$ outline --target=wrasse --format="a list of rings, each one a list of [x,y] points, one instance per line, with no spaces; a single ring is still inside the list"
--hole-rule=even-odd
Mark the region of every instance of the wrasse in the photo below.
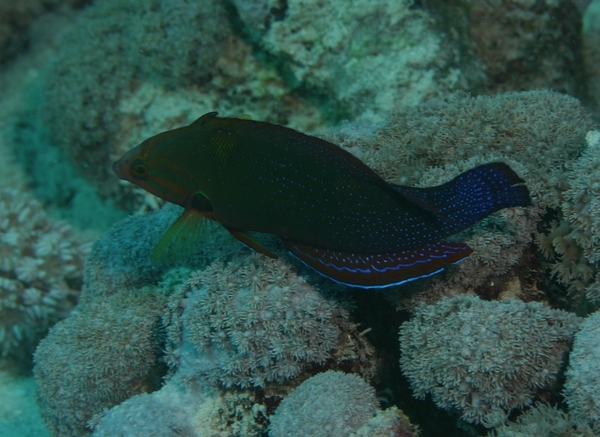
[[[196,243],[202,221],[211,220],[219,223],[244,244],[268,256],[276,257],[253,236],[253,232],[274,234],[282,240],[289,252],[325,276],[346,285],[367,288],[383,288],[434,275],[473,252],[465,243],[444,240],[503,208],[530,205],[530,195],[523,181],[507,164],[497,162],[479,166],[438,187],[416,188],[387,183],[360,160],[332,143],[279,125],[243,119],[217,117],[217,112],[210,112],[187,126],[164,132],[150,138],[128,152],[113,164],[113,170],[120,177],[167,201],[183,206],[185,210],[159,241],[153,253],[155,260],[167,251],[178,252],[182,246]]]

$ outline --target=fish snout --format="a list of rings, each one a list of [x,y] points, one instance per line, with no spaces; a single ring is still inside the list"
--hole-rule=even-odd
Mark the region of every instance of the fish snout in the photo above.
[[[127,161],[124,156],[122,158],[114,162],[113,161],[112,168],[113,172],[120,178],[123,179],[127,179],[126,176]]]

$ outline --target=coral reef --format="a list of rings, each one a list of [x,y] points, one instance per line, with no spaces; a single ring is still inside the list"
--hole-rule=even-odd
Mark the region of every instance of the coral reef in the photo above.
[[[419,435],[418,428],[410,423],[409,418],[400,410],[396,407],[391,407],[384,410],[377,410],[375,416],[370,419],[357,430],[349,435],[349,437],[416,437]]]
[[[241,387],[258,387],[284,394],[301,371],[314,370],[320,363],[331,368],[343,367],[372,378],[375,364],[369,343],[356,332],[356,325],[350,322],[344,301],[326,297],[327,287],[322,287],[323,296],[281,258],[276,260],[253,254],[228,235],[217,232],[182,265],[152,265],[149,260],[153,245],[180,212],[180,207],[166,205],[162,210],[147,215],[131,217],[116,225],[94,245],[86,265],[85,286],[75,314],[54,327],[36,351],[34,370],[40,386],[39,400],[45,422],[55,436],[87,435],[87,421],[93,426],[101,423],[104,411],[138,394],[160,389],[162,376],[178,382],[183,390],[212,386],[214,390],[193,413],[212,411],[212,428],[225,436],[244,436],[248,429],[263,429],[269,415],[257,409],[256,392],[242,392]],[[131,421],[130,406],[134,411],[141,404],[155,405],[166,401],[158,393],[156,398],[143,396],[112,415],[104,429],[113,429],[114,423],[127,422],[133,427],[142,426]],[[236,388],[236,398],[218,387]],[[220,411],[217,421],[214,411]]]
[[[544,404],[538,403],[525,413],[518,417],[516,421],[496,428],[489,433],[487,437],[518,437],[522,436],[533,437],[593,437],[597,435],[593,430],[586,425],[575,423],[570,415],[554,407]]]
[[[380,121],[394,109],[409,105],[414,105],[434,96],[444,96],[456,89],[469,89],[482,81],[483,75],[467,76],[461,68],[469,62],[460,51],[439,29],[428,13],[418,8],[411,8],[413,1],[356,1],[342,7],[335,3],[321,3],[315,0],[292,0],[285,2],[261,1],[249,6],[240,1],[236,1],[241,19],[245,21],[258,45],[282,62],[291,86],[311,89],[327,97],[331,104],[347,118]],[[317,8],[320,14],[312,13]]]
[[[600,303],[600,296],[594,283],[594,277],[600,263],[600,131],[590,131],[586,136],[587,146],[582,153],[572,165],[572,170],[568,175],[566,182],[567,189],[562,193],[563,201],[561,205],[562,219],[553,223],[547,235],[541,237],[540,240],[547,245],[546,255],[551,259],[557,258],[552,266],[552,273],[557,276],[560,281],[569,286],[572,291],[585,292],[587,298],[594,303]]]
[[[246,437],[266,435],[267,412],[266,407],[257,403],[252,393],[241,391],[228,392],[208,389],[200,384],[187,384],[179,382],[179,376],[174,376],[159,390],[149,394],[143,393],[131,398],[92,419],[89,424],[93,431],[92,437],[112,436],[135,437],[155,436],[208,437]]]
[[[564,388],[564,396],[569,408],[570,415],[580,423],[591,425],[597,431],[600,427],[600,394],[598,390],[600,386],[600,373],[599,369],[600,357],[600,348],[599,344],[600,334],[600,311],[596,311],[585,319],[575,337],[566,375],[566,382]]]
[[[576,158],[580,152],[586,134],[593,126],[591,119],[579,101],[572,97],[546,90],[473,97],[458,92],[447,100],[433,99],[425,104],[395,112],[384,125],[364,128],[360,125],[346,123],[325,138],[349,150],[389,182],[406,185],[430,186],[452,178],[462,171],[460,165],[471,166],[476,158],[477,162],[506,161],[528,181],[528,187],[540,208],[561,206],[560,189],[565,185],[563,168]]]
[[[192,421],[194,415],[199,408],[203,400],[203,395],[198,395],[199,388],[194,391],[182,387],[170,381],[159,390],[150,394],[142,393],[128,399],[104,414],[98,424],[91,423],[93,430],[92,437],[170,437],[174,436],[183,437],[197,437]]]
[[[262,387],[271,382],[282,383],[295,377],[309,365],[322,364],[333,357],[333,350],[339,345],[339,337],[349,329],[348,312],[333,299],[326,299],[283,261],[254,254],[228,262],[216,261],[204,270],[194,273],[183,287],[170,298],[174,321],[180,318],[181,330],[172,328],[173,348],[177,350],[181,375],[219,383],[225,387]],[[185,305],[182,314],[178,316],[180,305]]]
[[[533,207],[526,209],[515,208],[502,211],[486,219],[460,235],[475,251],[470,257],[453,269],[453,274],[442,278],[433,278],[426,289],[413,298],[413,303],[407,302],[405,292],[395,301],[400,307],[411,306],[423,300],[432,302],[444,295],[458,294],[469,288],[480,286],[491,277],[508,274],[522,259],[526,250],[532,246],[534,234],[542,250],[550,256],[555,252],[551,244],[544,243],[546,235],[553,231],[539,221],[547,210],[559,210],[563,202],[563,193],[568,187],[568,170],[581,152],[585,136],[593,124],[580,102],[572,97],[548,91],[531,91],[526,92],[474,97],[458,94],[445,101],[434,99],[417,107],[397,112],[380,128],[353,123],[344,124],[324,137],[329,140],[344,147],[372,168],[389,182],[406,185],[431,186],[443,183],[472,167],[485,162],[505,161],[525,179],[534,200]]]
[[[146,216],[132,216],[114,225],[95,243],[85,266],[85,276],[88,289],[93,290],[94,296],[114,294],[124,288],[136,288],[156,282],[168,267],[150,263],[150,255],[154,247],[162,235],[181,213],[183,209],[171,204],[158,211]]]
[[[159,361],[161,354],[161,315],[166,296],[157,291],[149,289],[136,290],[122,289],[110,296],[104,296],[100,299],[88,299],[85,305],[80,305],[73,315],[55,325],[46,338],[41,341],[36,351],[34,372],[38,386],[38,401],[45,424],[54,436],[78,436],[90,434],[87,424],[94,416],[138,394],[159,389],[166,369]]]
[[[120,101],[132,92],[132,85],[141,80],[158,81],[168,87],[190,85],[205,81],[210,75],[228,34],[228,23],[221,2],[190,2],[183,0],[164,2],[153,2],[146,0],[96,2],[80,14],[78,22],[64,35],[60,52],[52,62],[44,79],[43,103],[40,107],[40,117],[49,130],[52,143],[65,149],[89,179],[104,182],[108,179],[111,148],[122,122],[117,111]]]
[[[551,388],[561,367],[570,342],[579,325],[579,318],[572,313],[552,309],[539,302],[526,303],[512,299],[504,301],[484,301],[473,295],[464,295],[453,298],[445,298],[433,305],[420,305],[411,320],[403,324],[400,329],[401,369],[409,380],[415,397],[422,399],[427,393],[431,394],[435,403],[441,408],[458,410],[464,420],[473,423],[480,423],[488,427],[498,426],[505,421],[510,411],[530,404],[541,390]]]
[[[22,358],[31,354],[39,341],[53,324],[68,316],[77,301],[81,288],[83,263],[90,249],[89,243],[66,223],[55,221],[46,214],[41,205],[28,193],[17,189],[3,188],[0,192],[0,357],[11,356]]]
[[[29,32],[33,22],[48,13],[66,6],[76,7],[80,7],[91,0],[26,0],[17,2],[0,2],[0,66],[6,63],[25,51],[31,42]]]
[[[478,58],[484,64],[488,82],[488,90],[494,93],[530,89],[546,88],[575,95],[581,95],[584,91],[585,78],[582,73],[581,14],[572,2],[563,0],[558,1],[550,0],[537,1],[523,0],[508,1],[468,1],[468,13],[470,43]]]
[[[435,278],[400,290],[399,306],[411,306],[471,290],[489,298],[493,286],[513,295],[552,301],[534,245],[551,261],[551,273],[574,293],[560,303],[566,307],[579,296],[600,304],[598,188],[598,133],[585,134],[595,126],[576,99],[546,90],[487,96],[448,95],[455,90],[518,90],[541,86],[581,94],[582,74],[596,75],[594,33],[588,33],[585,70],[580,59],[578,20],[567,0],[516,0],[511,2],[359,1],[343,5],[312,0],[277,0],[208,2],[136,0],[96,2],[77,14],[67,9],[60,23],[76,18],[58,44],[43,46],[56,57],[46,66],[23,66],[29,91],[12,119],[3,115],[1,147],[4,156],[16,150],[33,186],[53,187],[55,194],[41,199],[64,211],[90,192],[54,163],[70,160],[102,193],[128,210],[158,210],[160,202],[116,182],[108,163],[134,144],[160,131],[186,124],[212,109],[234,117],[244,114],[314,132],[343,118],[360,121],[343,125],[326,137],[351,151],[390,182],[422,186],[438,185],[481,162],[507,161],[527,182],[535,201],[532,207],[501,211],[458,236],[475,250],[467,260]],[[372,382],[376,365],[394,362],[376,376],[382,390],[398,370],[395,350],[373,350],[368,341],[370,324],[360,334],[351,316],[360,314],[332,286],[283,256],[275,261],[252,253],[220,230],[182,262],[150,263],[151,248],[182,210],[172,205],[143,217],[131,217],[111,229],[95,245],[86,265],[82,294],[82,262],[89,248],[68,226],[49,219],[35,201],[21,190],[0,190],[0,355],[21,354],[80,301],[73,315],[54,326],[35,354],[40,406],[49,429],[55,436],[172,435],[235,437],[266,435],[272,418],[271,435],[287,435],[298,418],[303,426],[317,425],[316,435],[380,436],[417,434],[399,409],[378,410]],[[458,412],[471,422],[498,426],[511,411],[556,392],[557,373],[578,321],[575,316],[531,302],[484,302],[467,295],[416,310],[413,319],[402,326],[402,368],[420,397],[430,392],[439,406]],[[588,436],[588,425],[597,427],[593,344],[595,316],[589,317],[576,338],[565,390],[570,415],[540,404],[517,418],[517,423],[499,427],[494,435],[547,435],[549,430]],[[0,64],[43,33],[44,25],[29,36],[31,21],[62,4],[77,8],[88,0],[29,0],[0,6]],[[63,156],[41,153],[54,144],[62,148]],[[303,395],[307,406],[293,408]],[[590,81],[590,92],[597,94],[597,83]]]
[[[225,411],[223,397],[243,387],[249,388],[244,397],[229,402],[229,411],[244,411],[234,420],[218,416],[245,431],[268,420],[270,412],[257,413],[239,405],[253,404],[263,407],[255,392],[260,389],[283,398],[287,390],[316,370],[345,368],[370,379],[374,365],[367,341],[358,337],[345,305],[327,293],[333,286],[307,281],[291,268],[286,257],[276,260],[249,253],[237,241],[230,245],[223,235],[208,241],[182,266],[152,265],[148,258],[157,239],[182,210],[171,205],[154,214],[128,219],[108,232],[95,246],[86,268],[86,292],[82,297],[79,312],[99,324],[113,305],[121,305],[125,291],[146,286],[144,292],[157,297],[151,311],[141,309],[147,318],[161,312],[166,345],[143,329],[151,347],[165,349],[165,357],[155,354],[141,377],[130,368],[122,368],[124,381],[136,381],[136,387],[108,385],[86,392],[85,416],[71,395],[50,397],[49,381],[61,380],[55,375],[39,377],[46,393],[41,396],[45,418],[57,435],[69,435],[67,429],[77,429],[78,435],[88,433],[85,422],[102,423],[102,411],[141,392],[159,389],[154,378],[167,372],[159,358],[169,365],[169,376],[188,388],[195,384],[216,386],[217,393],[207,398],[198,409]],[[582,140],[592,123],[576,100],[545,90],[488,97],[457,96],[446,102],[438,100],[394,115],[380,131],[349,123],[327,137],[341,143],[392,182],[425,186],[438,184],[479,163],[496,160],[508,161],[526,180],[537,202],[533,208],[504,211],[484,221],[462,236],[476,249],[475,255],[454,269],[454,274],[430,282],[426,290],[439,289],[441,293],[460,293],[516,266],[531,243],[542,213],[549,209],[560,210],[574,185],[569,185],[573,169],[582,150]],[[577,321],[574,315],[545,308],[540,304],[480,302],[469,296],[453,310],[434,310],[429,322],[422,306],[412,323],[437,333],[430,323],[457,336],[450,346],[441,344],[448,336],[432,336],[428,345],[474,355],[492,350],[501,351],[488,360],[468,361],[460,354],[452,367],[430,349],[402,341],[413,355],[402,371],[429,382],[433,372],[427,363],[433,360],[445,385],[416,389],[420,397],[431,391],[440,407],[458,409],[466,420],[491,426],[503,422],[510,410],[531,403],[542,390],[551,388]],[[50,335],[47,344],[67,342],[80,321],[60,324]],[[52,357],[40,346],[36,370],[59,367],[64,357]],[[74,362],[86,363],[92,347],[90,342],[67,348]],[[390,411],[380,429],[397,429],[400,416]],[[211,428],[225,435],[244,435],[244,431],[235,431],[212,422]],[[74,381],[88,377],[89,370],[81,364]],[[532,346],[510,351],[510,342],[523,342]],[[461,381],[460,373],[470,371],[475,375]],[[108,322],[116,328],[124,319]],[[513,320],[514,324],[501,325],[501,320]],[[140,402],[156,402],[143,395]],[[489,338],[501,344],[491,348]],[[459,317],[469,320],[456,326]],[[401,148],[398,144],[411,144],[411,148]],[[425,377],[417,371],[427,367]]]
[[[346,437],[358,429],[373,416],[378,408],[378,402],[375,395],[375,390],[357,375],[340,372],[329,371],[313,376],[305,381],[288,395],[281,403],[272,417],[269,432],[269,437],[282,437],[291,435],[300,436],[323,437]]]

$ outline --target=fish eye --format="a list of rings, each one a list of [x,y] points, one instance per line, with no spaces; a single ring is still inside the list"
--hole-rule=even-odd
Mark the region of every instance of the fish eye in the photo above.
[[[134,161],[133,162],[131,166],[131,175],[136,178],[143,179],[145,179],[148,175],[148,169],[147,167],[142,160],[138,159]]]

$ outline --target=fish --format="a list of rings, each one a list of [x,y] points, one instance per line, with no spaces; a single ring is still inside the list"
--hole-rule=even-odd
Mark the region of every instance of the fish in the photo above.
[[[261,242],[256,233],[272,234],[280,238],[288,252],[324,276],[348,286],[364,288],[387,288],[434,275],[467,257],[473,251],[467,244],[448,239],[500,209],[531,205],[531,199],[524,181],[506,163],[494,162],[478,166],[439,186],[419,188],[388,183],[358,158],[331,142],[279,125],[245,118],[219,117],[217,112],[209,112],[188,125],[157,134],[127,152],[112,165],[116,175],[167,201],[182,206],[184,211],[159,240],[152,254],[152,260],[158,262],[165,253],[185,253],[185,246],[197,244],[204,222],[217,222],[244,244],[268,257],[278,257]]]

